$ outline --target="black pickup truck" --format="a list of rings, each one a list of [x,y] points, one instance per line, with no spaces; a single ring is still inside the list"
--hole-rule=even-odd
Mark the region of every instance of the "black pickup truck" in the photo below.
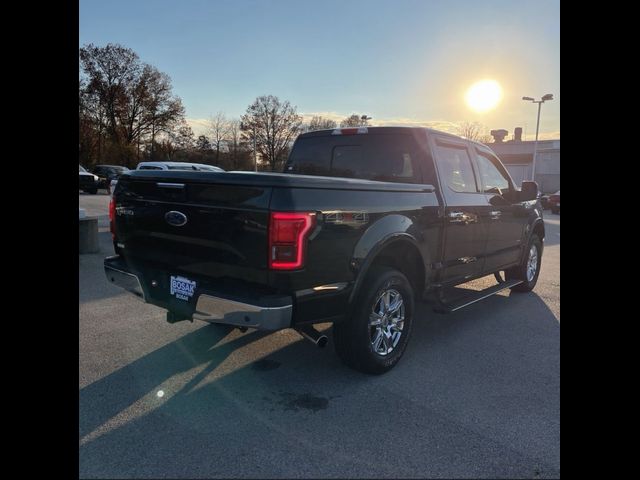
[[[311,132],[298,136],[282,173],[157,171],[132,171],[121,175],[110,206],[111,230],[116,255],[104,259],[107,279],[145,301],[167,310],[167,321],[196,320],[266,330],[293,328],[322,347],[328,341],[312,324],[332,322],[334,346],[343,363],[363,372],[382,373],[393,367],[402,355],[411,334],[415,300],[432,300],[435,310],[448,313],[506,288],[522,292],[533,290],[539,274],[545,231],[535,182],[525,182],[518,189],[502,164],[487,146],[428,128],[364,127]],[[446,288],[488,275],[495,275],[496,285],[473,296],[447,302]]]

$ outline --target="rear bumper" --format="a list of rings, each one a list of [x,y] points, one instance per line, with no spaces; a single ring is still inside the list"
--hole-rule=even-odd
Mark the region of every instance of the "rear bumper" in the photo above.
[[[118,255],[105,258],[104,262],[105,274],[111,283],[134,295],[139,299],[176,313],[182,317],[235,326],[241,326],[273,331],[291,327],[293,312],[292,298],[289,296],[244,298],[236,296],[232,298],[218,292],[208,284],[198,287],[192,303],[183,302],[168,295],[163,280],[149,280],[149,278],[159,278],[158,272],[149,272],[135,271],[126,265],[123,259]],[[156,287],[152,286],[152,282],[156,282]]]
[[[290,327],[292,319],[292,304],[275,307],[269,307],[240,302],[206,294],[199,294],[195,312],[191,318],[214,323],[219,323],[237,326],[242,326],[265,330],[277,330]]]
[[[145,294],[138,276],[122,269],[109,265],[105,262],[104,266],[107,279],[113,284],[125,290],[144,302],[146,302]]]

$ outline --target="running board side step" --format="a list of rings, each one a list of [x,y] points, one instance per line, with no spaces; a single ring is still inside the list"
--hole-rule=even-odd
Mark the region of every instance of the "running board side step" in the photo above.
[[[438,289],[434,294],[435,300],[434,311],[441,313],[451,313],[491,296],[503,290],[511,288],[523,282],[522,280],[509,280],[469,295],[449,303],[445,302],[443,297],[442,290]]]

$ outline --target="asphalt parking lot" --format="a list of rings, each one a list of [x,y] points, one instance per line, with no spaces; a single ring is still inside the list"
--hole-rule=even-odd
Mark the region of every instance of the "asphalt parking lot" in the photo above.
[[[86,210],[87,215],[94,216],[101,216],[103,220],[108,217],[108,206],[110,197],[105,189],[100,189],[97,194],[90,194],[82,192],[79,193],[79,206]]]
[[[163,310],[141,302],[108,283],[102,269],[102,258],[113,253],[106,220],[108,194],[93,195],[80,194],[78,203],[92,215],[101,215],[100,254],[79,255],[79,458],[80,478],[211,478],[215,477],[276,478],[381,478],[558,478],[560,474],[560,266],[560,216],[545,211],[546,239],[540,278],[534,292],[527,294],[504,292],[449,315],[434,314],[427,304],[418,304],[412,339],[399,366],[383,376],[367,376],[343,367],[330,345],[321,351],[290,330],[268,334],[235,330],[197,322],[166,323]]]

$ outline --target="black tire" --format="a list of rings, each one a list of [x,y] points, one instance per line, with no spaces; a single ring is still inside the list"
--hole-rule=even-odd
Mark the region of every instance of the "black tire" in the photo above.
[[[414,308],[414,294],[412,286],[406,277],[399,271],[389,267],[380,267],[376,266],[371,269],[366,278],[359,294],[351,317],[333,325],[333,337],[336,353],[347,366],[364,373],[373,374],[381,374],[387,372],[397,364],[403,354],[409,339],[412,328]],[[379,330],[369,325],[370,316],[385,290],[399,293],[404,309],[404,318],[400,334],[396,344],[387,354],[375,353],[371,338]],[[380,349],[388,350],[386,343],[381,338]],[[402,314],[400,307],[396,312],[398,319]],[[396,340],[391,336],[391,343]],[[389,319],[384,322],[388,325]]]
[[[521,264],[505,271],[505,276],[506,280],[521,280],[523,282],[511,288],[511,290],[518,292],[530,292],[535,286],[539,276],[543,250],[543,245],[541,240],[536,234],[532,234],[522,260]],[[534,246],[536,249],[536,256],[537,256],[535,273],[530,280],[528,276],[528,269],[529,259],[531,255],[531,251]]]
[[[97,194],[98,189],[96,188],[92,189],[87,190],[88,193],[93,194]]]
[[[559,214],[560,212],[558,208],[556,208],[552,207],[551,209],[551,213],[554,214]]]

